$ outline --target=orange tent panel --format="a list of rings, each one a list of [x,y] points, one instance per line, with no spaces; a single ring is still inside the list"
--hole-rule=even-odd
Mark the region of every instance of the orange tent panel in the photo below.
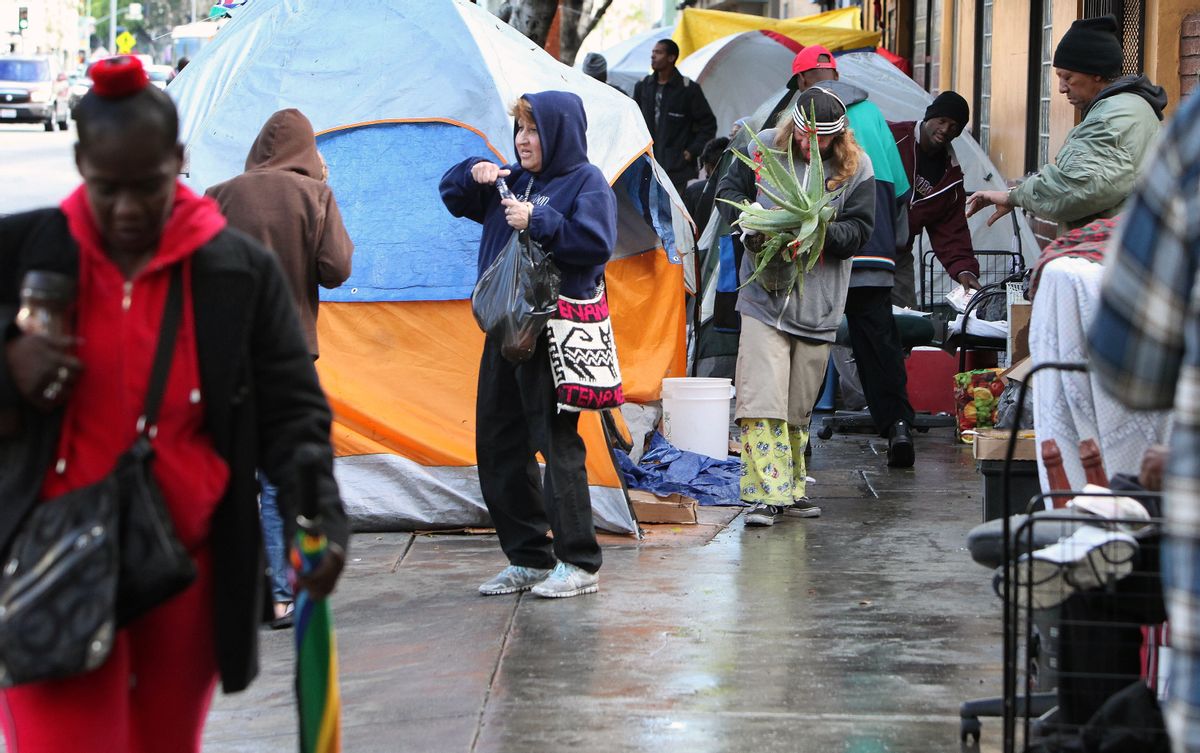
[[[400,455],[426,466],[472,466],[476,463],[474,447],[476,383],[483,337],[472,317],[469,300],[377,303],[322,303],[318,326],[321,349],[318,371],[334,412],[333,440],[338,456],[390,453]],[[608,265],[607,284],[626,398],[639,403],[659,399],[662,378],[684,374],[686,358],[682,266],[670,264],[661,249],[616,261]],[[579,425],[588,447],[588,467],[591,483],[618,486],[596,415],[585,415]]]

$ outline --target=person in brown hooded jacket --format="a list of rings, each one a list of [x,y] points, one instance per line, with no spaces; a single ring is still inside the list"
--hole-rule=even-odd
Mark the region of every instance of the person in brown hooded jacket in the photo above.
[[[274,113],[262,128],[248,154],[243,174],[209,188],[205,194],[217,201],[230,226],[256,239],[276,254],[285,273],[312,358],[318,357],[316,326],[319,302],[317,285],[335,289],[350,276],[353,247],[332,192],[326,183],[327,167],[318,150],[312,123],[298,110],[289,108]],[[275,616],[272,628],[291,627],[293,595],[288,580],[284,529],[276,499],[276,487],[260,474],[260,510],[265,546],[270,567]]]
[[[350,276],[353,244],[346,230],[331,189],[324,181],[325,166],[317,149],[313,127],[307,117],[298,110],[290,108],[275,112],[261,129],[245,160],[245,173],[209,188],[205,194],[217,201],[230,226],[251,236],[275,252],[289,282],[310,351],[316,359],[318,352],[316,324],[318,312],[318,286],[335,289]]]

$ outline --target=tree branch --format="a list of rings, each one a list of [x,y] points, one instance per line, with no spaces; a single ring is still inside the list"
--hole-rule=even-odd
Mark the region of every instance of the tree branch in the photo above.
[[[598,24],[608,9],[612,4],[613,0],[604,0],[602,5],[591,19],[582,35],[580,37],[581,41],[586,39]]]

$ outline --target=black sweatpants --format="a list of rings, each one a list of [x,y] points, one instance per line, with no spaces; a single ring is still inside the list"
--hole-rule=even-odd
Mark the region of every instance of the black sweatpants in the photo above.
[[[899,331],[892,313],[891,287],[850,287],[845,310],[853,353],[870,413],[880,435],[886,437],[893,424],[898,420],[913,421],[914,413],[907,396],[907,378]]]
[[[558,412],[546,336],[543,332],[531,360],[516,365],[502,357],[499,341],[487,337],[480,366],[476,411],[476,446],[481,489],[503,550],[512,565],[537,568],[553,568],[557,559],[595,573],[601,566],[601,552],[595,534],[585,466],[586,447],[577,430],[578,412]],[[546,462],[544,485],[535,452],[541,452]],[[553,530],[553,542],[546,533]]]

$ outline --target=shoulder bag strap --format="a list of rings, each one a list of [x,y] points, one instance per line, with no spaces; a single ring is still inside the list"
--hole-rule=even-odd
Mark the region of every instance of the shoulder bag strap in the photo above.
[[[152,439],[156,431],[156,424],[170,368],[182,311],[182,281],[183,263],[177,263],[172,271],[169,288],[164,308],[160,331],[143,411],[138,421],[138,434]]]

